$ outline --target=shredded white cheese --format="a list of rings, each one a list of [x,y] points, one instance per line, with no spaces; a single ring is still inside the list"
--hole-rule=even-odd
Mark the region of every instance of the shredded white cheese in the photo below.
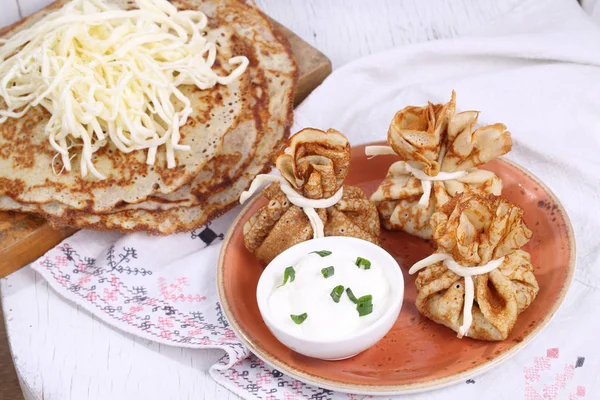
[[[242,204],[255,193],[258,188],[267,182],[278,182],[282,191],[287,197],[290,203],[303,209],[309,220],[313,231],[313,238],[319,238],[324,237],[324,226],[322,221],[315,210],[326,208],[333,206],[339,202],[343,195],[343,187],[338,190],[332,197],[325,199],[310,199],[303,196],[294,190],[287,180],[280,176],[260,174],[252,182],[249,189],[241,194],[240,199],[240,203]]]
[[[181,85],[194,85],[201,89],[208,89],[218,84],[227,85],[244,73],[249,61],[245,56],[232,57],[228,62],[236,68],[227,76],[219,76],[213,69],[217,51],[215,44],[206,40],[207,16],[199,11],[179,11],[166,0],[137,0],[138,9],[128,11],[117,8],[101,0],[74,0],[58,11],[50,14],[31,27],[19,32],[9,39],[0,41],[0,96],[6,105],[0,111],[0,124],[11,118],[20,118],[32,107],[41,105],[53,115],[44,129],[50,144],[61,155],[65,170],[71,171],[68,138],[81,144],[80,168],[83,176],[89,171],[99,179],[105,178],[92,164],[92,155],[110,140],[124,153],[147,148],[147,164],[154,164],[158,146],[165,146],[168,168],[175,167],[175,150],[188,151],[190,147],[180,144],[179,130],[192,112],[190,100],[177,88]],[[183,110],[175,111],[174,98],[183,103]]]
[[[429,204],[432,187],[431,181],[443,181],[460,179],[461,178],[468,174],[468,171],[446,172],[440,172],[435,176],[430,176],[421,170],[412,166],[407,162],[405,162],[405,168],[408,174],[410,173],[421,182],[423,193],[418,203],[420,207],[428,208]],[[365,155],[372,157],[379,155],[383,155],[396,154],[391,146],[367,146],[365,149]]]
[[[474,267],[464,267],[457,263],[450,254],[442,253],[435,253],[414,264],[409,270],[409,274],[413,274],[429,266],[442,261],[446,267],[457,275],[464,278],[465,286],[465,294],[463,310],[463,322],[458,331],[458,337],[461,338],[467,334],[472,324],[472,309],[474,301],[474,287],[473,276],[480,275],[491,272],[501,266],[504,261],[505,257],[493,260],[482,266]]]
[[[371,158],[380,155],[396,155],[396,153],[391,146],[382,146],[376,145],[378,146],[372,145],[374,146],[366,146],[365,149],[365,155]]]

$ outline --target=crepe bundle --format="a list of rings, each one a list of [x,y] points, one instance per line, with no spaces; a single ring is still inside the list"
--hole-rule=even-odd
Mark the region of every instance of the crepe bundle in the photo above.
[[[280,253],[293,245],[316,237],[329,236],[350,236],[379,244],[380,225],[376,208],[357,187],[343,185],[349,169],[350,159],[350,145],[346,137],[336,130],[330,129],[326,132],[314,129],[304,129],[292,137],[285,153],[278,157],[276,166],[282,176],[259,175],[248,192],[244,193],[239,201],[244,202],[264,181],[274,182],[263,190],[262,195],[268,200],[268,204],[260,208],[245,224],[243,230],[245,245],[262,263],[267,264]]]
[[[458,337],[467,336],[479,340],[499,341],[507,338],[514,326],[519,314],[529,307],[539,291],[529,253],[521,249],[529,240],[532,234],[523,221],[523,210],[504,199],[490,194],[482,195],[471,193],[463,193],[456,196],[434,213],[431,219],[433,238],[437,245],[436,253],[417,263],[409,270],[411,274],[420,271],[416,280],[417,293],[416,306],[421,314],[458,332]]]
[[[396,155],[402,160],[392,164],[385,178],[370,199],[376,203],[384,228],[391,230],[400,230],[429,240],[432,235],[429,219],[434,212],[458,193],[469,191],[499,195],[502,189],[502,182],[494,173],[477,167],[510,151],[512,145],[511,136],[504,125],[499,123],[474,129],[478,118],[478,112],[470,111],[455,114],[455,95],[453,91],[451,101],[443,105],[430,103],[423,107],[408,107],[396,113],[389,127],[387,139],[389,146],[367,146],[367,155],[390,154]]]
[[[206,14],[208,22],[207,38],[218,45],[215,68],[218,74],[225,75],[231,70],[228,60],[233,56],[243,55],[250,61],[246,72],[232,83],[203,90],[193,86],[182,86],[181,90],[191,101],[193,112],[180,130],[181,143],[191,147],[191,151],[178,151],[175,156],[178,167],[167,169],[167,161],[160,151],[153,166],[147,164],[145,152],[120,153],[111,143],[95,153],[94,164],[107,179],[99,180],[91,176],[82,177],[78,167],[78,156],[73,161],[73,171],[60,173],[61,165],[43,132],[51,115],[41,107],[34,107],[19,119],[11,119],[0,125],[0,209],[42,214],[52,225],[126,232],[145,231],[161,235],[191,230],[217,217],[235,206],[239,197],[256,175],[268,171],[287,137],[293,116],[294,89],[297,78],[297,67],[285,38],[271,26],[270,21],[256,8],[240,0],[223,0],[191,1],[175,0],[170,3],[180,10],[197,10]],[[4,37],[10,37],[68,2],[60,1],[16,26],[2,32]],[[131,1],[119,0],[114,2],[123,9],[132,8]]]

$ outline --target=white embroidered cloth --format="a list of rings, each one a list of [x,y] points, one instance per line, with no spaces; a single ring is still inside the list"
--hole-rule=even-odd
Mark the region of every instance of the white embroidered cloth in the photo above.
[[[304,126],[339,129],[355,144],[384,139],[393,114],[404,106],[447,101],[452,89],[456,89],[458,110],[479,109],[481,125],[503,121],[513,134],[514,146],[509,156],[544,180],[563,202],[573,222],[578,242],[577,272],[566,301],[547,328],[520,353],[477,378],[434,392],[406,396],[402,399],[505,398],[536,400],[600,398],[600,359],[598,353],[600,286],[600,161],[600,29],[592,23],[574,1],[551,0],[543,2],[543,12],[538,1],[526,1],[507,14],[461,38],[408,46],[371,56],[340,68],[297,109],[295,131]],[[219,307],[215,284],[215,267],[222,238],[239,208],[193,233],[151,238],[143,234],[123,235],[83,231],[71,237],[32,265],[61,294],[112,326],[144,338],[176,346],[222,348],[228,355],[210,370],[216,380],[245,399],[358,399],[365,398],[311,387],[286,376],[250,355],[231,331]]]

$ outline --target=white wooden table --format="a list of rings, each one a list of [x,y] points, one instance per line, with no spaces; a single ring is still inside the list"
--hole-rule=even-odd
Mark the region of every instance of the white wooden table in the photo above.
[[[57,296],[40,276],[27,268],[1,280],[0,286],[9,339],[16,367],[26,399],[76,399],[225,399],[238,397],[210,380],[206,370],[223,354],[217,351],[194,350],[164,346],[115,330],[81,309]],[[451,37],[465,33],[468,29],[495,19],[500,14],[511,11],[520,0],[463,0],[455,1],[387,0],[355,1],[343,0],[257,0],[258,5],[267,13],[328,55],[336,68],[354,59],[397,46],[423,41]],[[49,0],[1,0],[0,26],[4,26],[30,14],[48,4]],[[595,9],[595,0],[586,0],[587,9]]]

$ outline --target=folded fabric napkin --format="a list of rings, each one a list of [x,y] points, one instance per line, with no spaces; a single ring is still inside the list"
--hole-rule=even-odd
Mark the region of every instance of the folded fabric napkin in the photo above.
[[[411,399],[479,398],[571,399],[600,397],[600,361],[597,356],[598,348],[600,289],[600,159],[600,29],[592,23],[574,1],[525,1],[509,14],[462,38],[399,48],[342,66],[297,109],[295,131],[304,126],[339,129],[355,144],[384,139],[393,114],[404,106],[446,101],[453,88],[457,93],[457,112],[472,109],[482,110],[479,121],[483,125],[503,121],[513,134],[514,148],[508,156],[545,181],[562,201],[572,220],[578,241],[577,272],[564,304],[548,327],[518,355],[475,379],[434,392],[405,396]],[[337,393],[304,384],[282,374],[251,355],[233,333],[219,305],[215,282],[215,268],[223,237],[240,207],[194,232],[162,237],[81,231],[31,265],[59,293],[112,326],[137,336],[174,346],[224,349],[227,355],[209,371],[216,380],[245,399],[355,399],[367,397]]]

